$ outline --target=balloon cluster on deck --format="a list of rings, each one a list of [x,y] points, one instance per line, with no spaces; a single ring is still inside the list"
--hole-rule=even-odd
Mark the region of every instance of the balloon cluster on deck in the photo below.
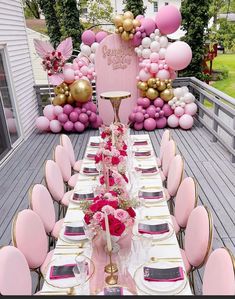
[[[195,102],[191,106],[179,107],[179,103],[183,103],[182,99],[185,95],[179,95],[179,90],[176,88],[176,95],[171,83],[177,76],[176,71],[182,70],[188,66],[192,58],[192,52],[190,46],[186,43],[181,41],[169,42],[167,35],[175,32],[181,26],[181,15],[179,10],[173,5],[168,5],[160,8],[155,17],[155,20],[140,15],[133,19],[131,12],[127,12],[114,18],[114,23],[116,27],[116,33],[120,34],[122,39],[127,40],[131,40],[132,45],[135,46],[135,51],[139,59],[139,72],[137,76],[137,86],[140,91],[140,97],[137,101],[137,103],[129,117],[131,125],[137,130],[145,129],[146,130],[153,130],[156,128],[163,128],[167,125],[173,127],[179,126],[184,129],[192,128],[193,122],[192,114],[195,110]],[[130,21],[130,18],[133,26],[131,34],[124,25],[126,20]],[[186,102],[188,97],[194,96],[187,91],[186,93]],[[134,22],[140,25],[134,27]],[[185,102],[185,105],[190,104]]]

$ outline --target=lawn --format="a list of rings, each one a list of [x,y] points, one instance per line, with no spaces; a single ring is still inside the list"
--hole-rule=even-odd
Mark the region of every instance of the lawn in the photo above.
[[[228,78],[212,83],[212,86],[225,93],[235,98],[235,54],[220,54],[214,59],[213,64],[213,69],[215,70],[226,69],[229,71]]]

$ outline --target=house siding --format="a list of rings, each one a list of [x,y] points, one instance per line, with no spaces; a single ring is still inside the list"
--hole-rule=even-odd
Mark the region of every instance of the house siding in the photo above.
[[[34,80],[31,60],[29,50],[29,46],[22,5],[20,0],[0,0],[0,45],[5,45],[8,58],[9,72],[11,79],[15,104],[17,111],[19,121],[24,139],[27,139],[33,131],[35,127],[35,120],[38,114],[36,95],[33,87],[35,83]]]

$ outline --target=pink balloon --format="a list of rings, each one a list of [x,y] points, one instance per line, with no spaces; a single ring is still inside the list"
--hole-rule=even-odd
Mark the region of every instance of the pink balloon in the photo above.
[[[78,122],[78,119],[79,115],[74,111],[73,111],[69,114],[69,118],[74,124],[77,120]]]
[[[149,114],[147,113],[145,113],[144,117],[145,119],[149,118]]]
[[[167,117],[168,117],[174,113],[174,112],[170,105],[168,104],[164,104],[163,108],[162,106],[162,111],[164,111],[164,115]]]
[[[164,104],[164,100],[160,99],[162,98],[158,98],[154,100],[154,103],[155,107],[159,107],[162,108]]]
[[[151,63],[150,67],[150,71],[151,73],[156,74],[157,73],[159,68],[157,63]]]
[[[179,122],[180,127],[183,129],[188,130],[186,129],[191,129],[193,125],[194,121],[192,116],[187,114],[184,114],[184,115],[180,117]]]
[[[92,44],[96,41],[96,37],[95,33],[91,30],[85,30],[82,35],[81,37],[82,41],[85,45],[91,46],[91,44]]]
[[[156,127],[156,123],[155,119],[151,118],[147,118],[149,119],[145,119],[144,124],[144,126],[145,130],[150,131],[154,130]]]
[[[135,19],[140,20],[144,18],[144,16],[142,15],[137,15]]]
[[[87,109],[88,110],[90,110],[91,106],[92,101],[91,103],[91,101],[84,103],[82,107],[82,109],[84,108],[85,110],[86,108],[85,113]],[[82,111],[82,112],[83,112],[84,111]]]
[[[69,84],[73,82],[75,79],[75,77],[74,70],[70,68],[68,68],[63,71],[64,77],[64,81]]]
[[[141,40],[141,36],[138,35],[141,35],[139,31],[137,32],[136,33],[131,41],[131,43],[134,47],[138,47],[141,43],[142,39]]]
[[[141,24],[144,28],[146,35],[148,36],[152,33],[153,33],[156,28],[156,25],[153,19],[149,18],[144,18],[140,19]]]
[[[50,128],[51,132],[56,133],[57,133],[61,132],[62,128],[62,127],[61,123],[57,120],[51,120],[50,123]]]
[[[49,128],[50,122],[47,117],[43,116],[41,116],[37,118],[36,121],[36,126],[38,130],[44,132],[42,131],[47,131]]]
[[[92,112],[89,110],[88,109],[86,113],[89,117],[90,116]]]
[[[143,81],[147,81],[151,76],[152,75],[148,72],[146,72],[143,68],[141,71],[140,69],[139,76],[140,80]]]
[[[85,128],[84,124],[78,121],[74,123],[74,127],[76,131],[81,133],[82,132],[86,129]]]
[[[75,62],[74,60],[73,63],[65,63],[64,68],[63,66],[64,70],[69,69],[73,69],[73,66]]]
[[[154,118],[155,116],[156,111],[154,105],[150,105],[146,110],[146,112],[149,116],[150,118]]]
[[[48,118],[50,120],[52,120],[56,118],[55,114],[54,113],[54,105],[48,105],[44,107],[43,112],[44,116]]]
[[[144,125],[143,121],[142,123],[137,123],[137,121],[134,125],[134,129],[137,130],[142,130],[144,126]]]
[[[151,62],[158,62],[159,60],[159,54],[154,52],[152,54],[151,52],[150,58]]]
[[[161,128],[165,128],[167,124],[167,120],[166,117],[160,117],[162,118],[158,118],[156,121],[156,128],[161,129]]]
[[[88,102],[90,103],[89,107],[90,105],[89,110],[90,110],[95,113],[97,112],[97,106],[92,102]]]
[[[73,111],[73,107],[69,104],[66,104],[63,108],[63,113],[67,114],[68,115]]]
[[[10,108],[8,108],[4,107],[4,110],[6,118],[13,118],[13,113]]]
[[[142,106],[138,106],[136,112],[142,112],[143,107]]]
[[[171,72],[170,70],[170,79],[175,80],[177,77],[177,73],[176,72],[172,70]]]
[[[68,120],[66,123],[65,122],[63,126],[64,130],[65,130],[69,132],[73,130],[74,125],[72,124],[74,123]]]
[[[75,107],[74,109],[74,113],[75,111],[79,116],[81,113],[81,108],[77,107]]]
[[[147,98],[143,98],[142,103],[143,108],[148,108],[150,105],[151,101]]]
[[[63,124],[68,121],[68,115],[64,113],[60,113],[62,114],[58,115],[58,120],[61,121],[59,122]]]
[[[89,118],[88,118],[87,114],[83,113],[81,113],[78,118],[80,122],[85,123],[87,122]]]
[[[7,118],[6,121],[9,132],[9,133],[13,134],[17,133],[16,120],[13,118]]]
[[[177,41],[173,43],[167,48],[165,58],[167,65],[174,70],[181,70],[187,67],[191,61],[192,57],[192,51],[190,47],[187,43],[181,41]]]
[[[82,109],[81,108],[82,113],[86,113],[87,111],[86,107],[85,109],[84,107],[84,105]]]
[[[54,114],[57,116],[62,113],[63,113],[63,108],[61,106],[57,105],[55,106],[54,107]]]
[[[174,114],[173,114],[169,116],[167,120],[167,123],[169,127],[174,128],[178,127],[179,125],[179,118]]]
[[[186,104],[184,110],[186,115],[187,114],[188,114],[192,116],[196,114],[197,110],[197,106],[194,102],[192,103]]]
[[[139,123],[143,122],[144,120],[144,116],[142,112],[137,112],[135,115],[135,121]]]
[[[177,117],[179,117],[183,115],[185,111],[183,110],[185,109],[179,106],[175,108],[174,113]]]
[[[180,11],[173,5],[165,5],[167,6],[162,6],[156,14],[155,21],[157,26],[161,33],[166,35],[175,32],[180,26],[182,17]]]
[[[92,112],[91,111],[91,115],[89,117],[90,122],[92,122],[92,123],[97,121],[97,117],[96,113]]]
[[[82,73],[82,74],[86,76],[88,74],[89,68],[86,66],[82,66],[80,70]]]
[[[135,121],[135,117],[136,113],[132,112],[129,116],[129,120],[130,122],[134,122]]]
[[[95,37],[96,41],[96,42],[100,43],[108,34],[106,32],[102,31],[101,31],[97,33]]]
[[[162,69],[160,70],[159,70],[156,76],[158,78],[162,80],[169,79],[170,78],[170,74],[168,70]]]
[[[96,129],[100,127],[103,123],[103,122],[102,118],[98,115],[97,114],[97,118],[96,122],[94,122],[91,124],[93,128],[97,128]]]

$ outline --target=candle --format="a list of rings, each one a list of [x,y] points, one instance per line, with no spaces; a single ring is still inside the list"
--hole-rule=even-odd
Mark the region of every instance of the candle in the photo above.
[[[111,235],[110,236],[109,223],[107,214],[106,212],[104,213],[105,219],[105,225],[106,231],[107,247],[108,251],[111,252],[112,250]]]

